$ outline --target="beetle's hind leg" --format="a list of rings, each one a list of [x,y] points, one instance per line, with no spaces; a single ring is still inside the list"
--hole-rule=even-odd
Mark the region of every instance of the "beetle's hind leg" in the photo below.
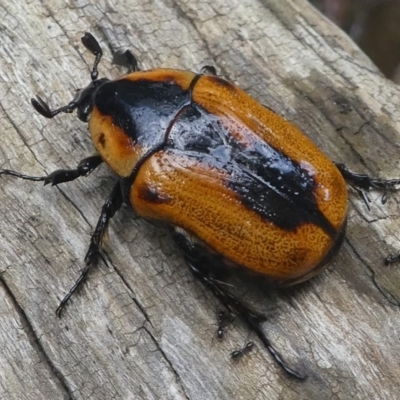
[[[94,232],[91,237],[89,247],[84,260],[85,266],[76,282],[62,300],[59,305],[56,311],[56,315],[60,317],[62,311],[66,304],[74,293],[85,279],[89,271],[90,267],[98,265],[99,258],[105,261],[101,251],[102,243],[110,220],[120,208],[123,202],[123,198],[120,183],[119,181],[114,187],[108,199],[104,204]]]
[[[175,228],[175,234],[174,238],[183,253],[189,269],[196,278],[215,295],[228,311],[230,315],[237,315],[254,331],[278,364],[288,375],[301,380],[305,379],[305,377],[288,366],[279,353],[275,349],[262,329],[262,325],[266,318],[262,313],[258,312],[247,305],[240,300],[227,289],[228,285],[220,280],[220,274],[216,277],[215,273],[211,273],[209,268],[205,267],[213,263],[213,271],[215,271],[219,260],[217,255],[213,256],[208,256],[204,251],[200,251],[202,246],[200,242],[187,232],[179,228]]]
[[[273,346],[263,330],[262,323],[267,319],[263,314],[259,313],[243,303],[231,293],[225,289],[224,285],[220,281],[213,278],[210,273],[205,270],[199,268],[187,259],[188,266],[190,270],[195,277],[201,281],[203,285],[207,287],[222,303],[227,309],[231,313],[240,317],[245,321],[252,331],[254,331],[278,364],[286,373],[292,377],[303,380],[307,377],[290,368],[279,353]]]
[[[89,174],[102,163],[102,159],[98,154],[93,156],[89,157],[82,160],[75,169],[63,170],[61,169],[44,176],[38,177],[26,175],[18,172],[6,169],[0,170],[0,175],[5,175],[14,176],[23,179],[33,181],[43,181],[45,185],[50,184],[53,186],[58,184],[72,181],[82,176],[86,176]]]

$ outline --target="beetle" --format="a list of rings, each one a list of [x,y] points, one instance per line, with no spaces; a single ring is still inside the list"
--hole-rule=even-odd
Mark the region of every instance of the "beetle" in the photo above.
[[[265,317],[234,296],[218,278],[218,267],[237,268],[257,275],[277,285],[292,285],[306,280],[319,273],[339,250],[345,234],[348,204],[348,194],[346,181],[363,192],[372,188],[382,190],[385,194],[400,183],[400,179],[384,180],[353,173],[343,165],[333,163],[298,128],[255,100],[235,85],[217,75],[214,67],[205,67],[200,73],[169,69],[139,70],[136,59],[130,52],[118,53],[116,58],[128,67],[128,74],[116,80],[98,77],[98,65],[103,53],[97,40],[89,33],[85,33],[81,42],[95,57],[89,85],[78,92],[71,102],[53,111],[40,97],[30,100],[36,111],[46,118],[52,118],[61,113],[71,113],[76,110],[79,119],[87,123],[97,154],[81,161],[75,169],[55,171],[46,176],[35,177],[4,169],[0,173],[52,185],[68,182],[87,175],[104,162],[119,176],[103,207],[85,257],[85,265],[78,279],[63,299],[56,311],[58,317],[72,295],[85,279],[90,269],[102,259],[101,246],[109,221],[125,201],[141,217],[165,222],[173,228],[176,240],[193,275],[212,291],[230,313],[240,316],[258,336],[279,365],[292,377],[304,379],[303,375],[290,368],[271,344],[261,327]]]

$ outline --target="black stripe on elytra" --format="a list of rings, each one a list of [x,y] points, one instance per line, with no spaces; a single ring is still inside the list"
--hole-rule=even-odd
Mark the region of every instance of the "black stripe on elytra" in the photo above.
[[[315,196],[316,184],[315,180],[291,160],[281,154],[279,154],[285,168],[279,170],[270,167],[265,159],[253,156],[253,162],[244,164],[238,155],[230,159],[223,169],[228,172],[228,177],[225,182],[226,186],[234,192],[237,197],[245,206],[282,229],[292,231],[304,224],[310,223],[318,226],[332,238],[336,238],[337,232],[330,222],[320,210]]]
[[[276,177],[272,178],[270,173],[267,180],[246,167],[240,167],[240,173],[236,175],[234,179],[228,179],[227,186],[232,189],[245,205],[249,208],[281,228],[287,230],[294,230],[298,227],[307,223],[311,223],[318,226],[331,237],[335,237],[337,233],[336,230],[320,210],[314,196],[312,185],[301,193],[286,191],[284,179],[291,186],[293,177],[286,176],[281,180],[277,181]],[[277,183],[282,186],[276,186]]]
[[[195,159],[213,174],[214,169],[224,171],[226,176],[225,185],[232,190],[244,205],[274,224],[285,230],[294,230],[302,224],[311,223],[321,227],[330,237],[335,237],[337,232],[330,222],[319,209],[316,197],[317,182],[312,174],[286,155],[261,139],[254,135],[247,144],[238,143],[231,133],[226,129],[221,118],[212,114],[195,102],[181,112],[173,127],[169,138],[171,143],[168,147],[176,150],[182,156]]]
[[[245,205],[283,229],[293,230],[303,224],[310,223],[317,225],[329,235],[334,238],[337,232],[331,223],[320,210],[318,204],[316,196],[317,183],[312,175],[295,161],[263,140],[259,139],[246,147],[234,141],[230,142],[232,149],[231,162],[235,164],[240,172],[235,174],[229,178],[227,184],[237,195]]]

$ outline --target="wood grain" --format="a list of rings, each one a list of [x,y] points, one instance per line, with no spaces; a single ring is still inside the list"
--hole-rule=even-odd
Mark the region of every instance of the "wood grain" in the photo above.
[[[271,339],[292,366],[309,375],[305,383],[292,380],[279,369],[258,340],[239,322],[230,327],[223,342],[214,339],[217,302],[193,279],[165,229],[137,218],[125,207],[112,221],[108,246],[109,267],[102,265],[91,273],[86,284],[73,299],[60,320],[54,315],[55,307],[79,274],[90,235],[115,178],[103,167],[86,178],[54,188],[0,176],[0,399],[317,399],[397,399],[400,388],[399,372],[400,364],[400,272],[398,266],[383,267],[382,258],[400,248],[399,194],[392,194],[383,206],[379,193],[371,193],[371,212],[354,192],[351,200],[347,240],[333,265],[319,277],[295,289],[283,291],[264,290],[245,283],[237,284],[237,291],[270,317],[264,327]],[[70,101],[75,90],[88,84],[92,56],[79,42],[84,31],[91,31],[99,40],[106,53],[100,68],[101,76],[116,77],[124,72],[110,64],[109,49],[129,48],[139,57],[141,68],[166,67],[198,70],[204,65],[215,65],[218,71],[303,130],[335,161],[346,163],[351,169],[383,177],[400,177],[400,92],[398,87],[384,78],[351,40],[303,0],[245,0],[192,2],[185,0],[147,1],[75,1],[48,0],[24,2],[0,0],[0,166],[39,176],[60,168],[72,167],[94,151],[85,126],[74,116],[63,115],[47,121],[30,107],[30,98],[37,93],[53,107]],[[249,340],[254,340],[257,349],[234,364],[228,354]]]

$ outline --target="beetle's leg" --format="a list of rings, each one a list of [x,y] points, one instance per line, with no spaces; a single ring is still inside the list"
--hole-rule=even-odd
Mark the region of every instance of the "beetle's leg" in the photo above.
[[[218,259],[208,257],[205,253],[201,251],[202,245],[199,241],[187,232],[179,228],[175,228],[175,233],[174,238],[177,244],[183,252],[185,259],[192,274],[217,297],[229,312],[242,318],[247,324],[258,336],[278,364],[287,374],[298,379],[303,379],[307,378],[289,367],[272,345],[262,329],[262,323],[266,320],[265,316],[246,305],[238,299],[226,288],[226,284],[220,280],[215,278],[205,266],[213,264],[213,272],[217,267]]]
[[[113,64],[119,65],[126,68],[128,73],[140,71],[140,70],[138,66],[138,62],[136,58],[130,50],[117,50],[113,55],[113,61],[112,59]]]
[[[372,178],[367,175],[354,173],[347,169],[346,165],[337,163],[336,165],[339,170],[346,181],[360,191],[368,208],[369,208],[368,203],[369,199],[365,192],[373,188],[374,188],[383,192],[382,199],[383,205],[387,199],[387,193],[399,190],[396,186],[400,184],[400,179],[388,179],[388,180],[376,178]],[[390,255],[386,257],[384,261],[386,265],[399,262],[400,260],[400,254],[396,255]]]
[[[367,175],[355,173],[349,170],[344,164],[336,163],[335,165],[339,170],[344,178],[350,185],[355,187],[363,191],[368,191],[373,188],[383,191],[385,195],[387,192],[399,190],[400,189],[395,187],[400,184],[400,179],[388,179],[388,180],[377,178],[373,178]],[[383,199],[386,200],[386,196],[383,196]]]
[[[43,181],[44,185],[51,184],[52,186],[71,181],[83,176],[87,176],[89,174],[102,163],[102,159],[98,154],[93,156],[89,157],[82,160],[75,169],[64,170],[60,169],[53,172],[48,175],[39,177],[31,176],[27,175],[14,171],[6,169],[0,170],[0,175],[9,175],[17,177],[23,179],[33,181]]]
[[[232,294],[224,288],[219,281],[214,279],[208,272],[197,267],[187,259],[189,268],[193,275],[203,283],[223,304],[229,311],[241,317],[257,335],[278,364],[287,374],[298,379],[303,380],[307,377],[300,374],[288,366],[281,356],[273,346],[263,331],[262,324],[266,318],[264,315],[253,310],[239,300]]]
[[[123,202],[123,197],[119,181],[114,187],[108,199],[104,204],[94,232],[91,237],[89,247],[84,260],[85,266],[76,282],[62,300],[59,305],[56,311],[56,314],[59,318],[63,309],[73,294],[85,279],[89,271],[90,267],[98,265],[99,258],[105,261],[101,253],[101,248],[103,240],[108,224],[110,220],[120,208]]]

